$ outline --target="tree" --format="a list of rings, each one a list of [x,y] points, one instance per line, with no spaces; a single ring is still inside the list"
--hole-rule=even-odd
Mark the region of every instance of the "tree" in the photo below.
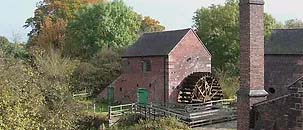
[[[227,71],[234,75],[239,75],[239,59],[240,55],[239,22],[239,8],[237,0],[229,0],[223,5],[213,5],[209,7],[205,8],[198,9],[195,13],[194,19],[194,27],[198,29],[197,33],[207,47],[213,55],[212,62],[215,69]],[[266,36],[270,35],[271,29],[276,28],[278,25],[275,19],[271,15],[265,14],[265,28]]]
[[[73,83],[72,81],[73,89],[74,93],[78,93],[85,90],[92,93],[91,97],[96,97],[100,92],[120,75],[121,71],[120,72],[121,64],[121,59],[120,55],[117,50],[113,50],[109,48],[102,48],[99,52],[88,61],[86,62],[82,62],[74,72],[73,75]]]
[[[0,36],[0,49],[4,52],[2,53],[9,52],[11,49],[9,40],[5,37],[4,36]]]
[[[140,27],[140,20],[137,14],[129,7],[125,5],[122,1],[118,0],[114,0],[113,2],[106,3],[102,3],[95,5],[86,7],[79,11],[74,21],[69,24],[68,31],[68,41],[64,48],[64,52],[74,57],[87,58],[92,56],[98,52],[102,47],[115,48],[125,47],[133,43],[137,38],[137,33]]]
[[[0,50],[2,50],[2,53],[7,57],[13,57],[21,59],[26,60],[29,56],[24,44],[12,43],[10,43],[8,39],[2,36],[0,36]]]
[[[284,26],[286,27],[284,28],[291,29],[303,28],[303,21],[298,19],[291,19],[286,21]]]
[[[40,74],[39,80],[37,83],[41,89],[41,93],[45,99],[43,108],[41,109],[41,113],[42,119],[39,121],[44,124],[43,128],[48,129],[64,129],[68,130],[74,128],[77,119],[77,115],[81,110],[77,103],[73,100],[71,90],[72,86],[70,85],[71,81],[71,76],[73,72],[78,64],[78,61],[73,61],[68,58],[61,57],[60,53],[52,51],[47,53],[38,50],[34,55],[33,59],[36,70]]]
[[[51,19],[52,18],[47,17],[43,22],[43,26],[41,26],[39,33],[39,34],[31,39],[30,46],[38,47],[48,51],[55,49],[62,49],[65,37],[65,32],[67,23],[63,19],[59,19],[53,22]]]
[[[37,46],[46,50],[57,49],[61,49],[62,47],[62,43],[64,39],[66,28],[67,23],[72,20],[75,16],[75,12],[83,6],[89,4],[94,4],[105,1],[103,0],[42,0],[44,1],[40,1],[37,5],[37,9],[35,10],[34,17],[28,18],[25,23],[24,27],[27,28],[31,27],[30,28],[32,29],[28,34],[30,38],[29,41],[29,46]]]
[[[32,68],[15,59],[7,59],[2,62],[0,56],[0,79],[1,77],[0,84],[0,125],[0,129],[39,129],[43,127],[43,123],[40,121],[41,117],[40,111],[43,106],[44,101],[44,97],[42,96],[40,87],[37,82],[39,81],[39,74],[35,72]]]
[[[269,38],[272,32],[272,29],[282,29],[284,25],[281,23],[277,22],[277,20],[271,15],[266,13],[264,14],[265,18],[264,21],[265,31],[264,29],[265,33],[265,39]]]
[[[161,25],[160,26],[160,22],[148,16],[144,16],[146,17],[143,17],[140,28],[139,34],[142,34],[146,32],[157,32],[165,30],[165,27]],[[141,15],[140,17],[142,17]]]
[[[24,62],[21,60],[10,57],[4,60],[0,57],[0,79],[0,121],[0,129],[65,129],[67,130],[72,129],[76,126],[76,122],[79,112],[82,110],[78,103],[76,103],[72,97],[70,81],[70,77],[78,63],[67,58],[62,58],[60,54],[56,53],[44,53],[37,50],[32,59],[33,63],[29,65],[28,62]],[[1,49],[0,51],[0,55],[1,57]]]

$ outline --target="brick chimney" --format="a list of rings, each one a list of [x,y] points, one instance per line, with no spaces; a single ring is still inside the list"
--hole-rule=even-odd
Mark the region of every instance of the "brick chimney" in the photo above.
[[[250,122],[252,118],[251,114],[251,106],[256,103],[266,100],[267,93],[264,89],[264,21],[263,23],[264,17],[264,0],[240,0],[240,5],[239,3],[240,9],[240,89],[238,90],[237,97],[238,102],[237,105],[238,122],[237,127],[238,130],[249,130],[251,125],[250,126]]]

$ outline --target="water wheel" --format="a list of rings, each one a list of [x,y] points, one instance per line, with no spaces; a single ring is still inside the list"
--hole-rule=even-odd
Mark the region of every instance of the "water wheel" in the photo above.
[[[209,73],[203,72],[197,72],[190,75],[184,79],[183,83],[182,83],[179,91],[178,100],[179,103],[202,103],[215,100],[219,100],[223,98],[222,90],[219,84],[217,79]]]

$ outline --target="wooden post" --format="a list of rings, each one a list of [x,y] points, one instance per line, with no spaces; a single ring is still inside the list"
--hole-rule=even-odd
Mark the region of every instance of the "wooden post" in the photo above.
[[[148,110],[147,112],[149,119],[150,117],[150,107],[148,107],[147,110]]]
[[[156,110],[154,109],[153,108],[154,112],[154,121],[156,117]]]
[[[111,106],[108,106],[108,118],[109,126],[111,126]]]
[[[146,111],[146,106],[144,107],[145,109],[145,118],[147,118],[146,112],[147,110]]]

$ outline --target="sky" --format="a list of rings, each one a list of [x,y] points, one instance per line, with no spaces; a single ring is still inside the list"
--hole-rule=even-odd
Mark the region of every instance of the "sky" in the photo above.
[[[206,7],[212,4],[223,4],[225,0],[124,0],[126,4],[130,6],[137,12],[145,16],[150,16],[160,21],[162,25],[166,26],[166,30],[170,30],[188,28],[193,25],[192,18],[196,10],[202,7]],[[29,31],[29,29],[24,29],[23,26],[26,19],[33,16],[36,4],[40,0],[0,0],[0,17],[1,15],[0,24],[0,36],[4,36],[12,41],[16,39],[20,41],[26,41],[27,37],[26,35]],[[278,21],[283,22],[289,19],[299,19],[303,20],[303,16],[302,14],[303,10],[302,6],[303,4],[303,0],[265,0],[265,12],[272,14]]]

